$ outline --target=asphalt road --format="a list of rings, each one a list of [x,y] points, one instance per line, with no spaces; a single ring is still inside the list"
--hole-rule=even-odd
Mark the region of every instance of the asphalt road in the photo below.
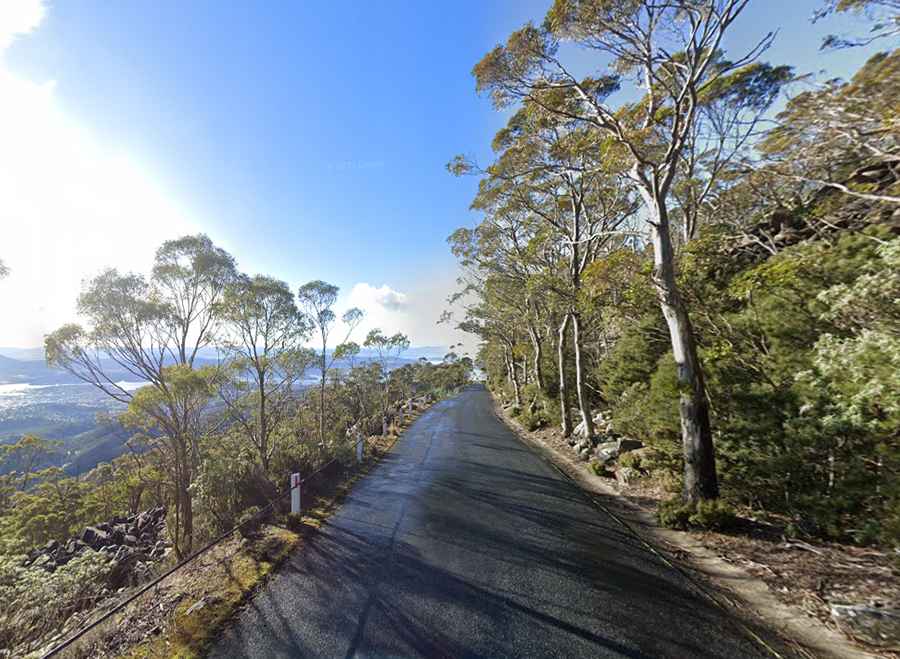
[[[475,387],[434,406],[408,429],[389,455],[357,486],[325,527],[300,549],[245,608],[212,648],[213,657],[759,657],[770,656],[724,613],[694,591],[687,582],[516,437],[495,415],[486,391]]]

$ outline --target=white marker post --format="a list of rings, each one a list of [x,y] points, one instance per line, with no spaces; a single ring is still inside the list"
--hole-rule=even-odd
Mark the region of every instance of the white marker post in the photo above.
[[[299,514],[301,511],[301,501],[300,478],[300,473],[295,473],[291,475],[291,513],[295,513]]]

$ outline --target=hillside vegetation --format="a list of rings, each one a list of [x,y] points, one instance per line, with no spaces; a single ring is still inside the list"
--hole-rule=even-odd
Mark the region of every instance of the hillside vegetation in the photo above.
[[[118,426],[127,436],[125,453],[74,477],[54,464],[61,443],[32,433],[0,448],[0,594],[18,606],[0,611],[0,647],[14,648],[17,655],[40,649],[75,614],[107,600],[121,587],[138,585],[237,525],[251,535],[266,510],[285,515],[285,496],[291,473],[310,474],[329,464],[321,478],[336,480],[345,466],[355,463],[355,443],[373,435],[386,435],[413,406],[413,399],[432,400],[454,391],[469,381],[472,360],[449,353],[440,364],[423,359],[399,365],[410,339],[372,329],[360,345],[351,341],[363,315],[357,308],[344,312],[339,325],[334,307],[339,289],[322,281],[312,281],[293,292],[284,282],[265,276],[240,274],[232,257],[202,234],[163,242],[149,276],[107,270],[85,284],[77,306],[86,325],[68,324],[46,338],[47,361],[98,389],[119,405]],[[119,453],[101,430],[94,439],[97,460]],[[123,385],[113,374],[123,370],[145,386],[135,389]],[[211,348],[221,357],[215,362],[197,356]],[[140,523],[152,514],[153,526]]]
[[[467,306],[457,325],[481,338],[480,360],[492,388],[530,428],[554,425],[566,436],[585,436],[582,455],[604,471],[604,436],[632,438],[649,447],[627,462],[636,474],[650,474],[669,489],[673,500],[661,507],[663,521],[676,525],[727,525],[735,505],[778,521],[787,534],[893,547],[900,546],[900,109],[900,50],[890,50],[896,40],[897,4],[859,1],[828,4],[823,12],[867,10],[887,50],[871,58],[851,79],[813,83],[785,63],[764,62],[771,33],[748,52],[729,52],[727,35],[738,28],[744,3],[719,1],[675,3],[556,0],[541,25],[528,24],[487,55],[474,69],[478,89],[513,114],[493,141],[494,161],[485,166],[459,156],[448,165],[451,172],[481,179],[473,205],[484,217],[476,227],[459,229],[448,239],[467,276],[460,298]],[[595,65],[589,78],[574,77],[562,54],[575,52]],[[830,41],[826,47],[853,47],[847,39]],[[619,91],[628,91],[637,100],[618,103]],[[777,114],[772,107],[786,94],[791,98]]]

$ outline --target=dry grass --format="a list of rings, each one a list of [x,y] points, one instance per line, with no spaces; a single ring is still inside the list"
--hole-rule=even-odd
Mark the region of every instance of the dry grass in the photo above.
[[[343,478],[320,484],[299,524],[290,529],[276,524],[264,524],[255,538],[242,539],[237,533],[143,595],[110,621],[91,633],[64,655],[76,657],[126,657],[130,659],[169,657],[188,659],[202,656],[210,643],[241,607],[291,553],[301,547],[305,538],[316,531],[337,509],[359,479],[363,478],[393,446],[402,433],[424,410],[405,415],[404,425],[390,428],[387,436],[370,438],[365,463],[353,472],[343,474]]]

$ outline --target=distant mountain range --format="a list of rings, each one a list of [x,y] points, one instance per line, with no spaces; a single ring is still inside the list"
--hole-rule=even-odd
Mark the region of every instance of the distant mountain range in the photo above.
[[[73,384],[81,381],[63,370],[49,367],[45,362],[43,348],[0,348],[0,384],[33,384],[37,385],[56,384]],[[398,360],[391,360],[392,368],[423,358],[433,361],[440,361],[448,350],[439,346],[410,347]],[[134,381],[136,376],[109,361],[106,365],[108,375],[114,380]],[[219,358],[215,350],[207,348],[200,351],[198,356],[202,363],[215,363]],[[364,349],[357,358],[363,362],[375,358],[375,352]],[[317,370],[312,368],[310,375],[317,374]]]

